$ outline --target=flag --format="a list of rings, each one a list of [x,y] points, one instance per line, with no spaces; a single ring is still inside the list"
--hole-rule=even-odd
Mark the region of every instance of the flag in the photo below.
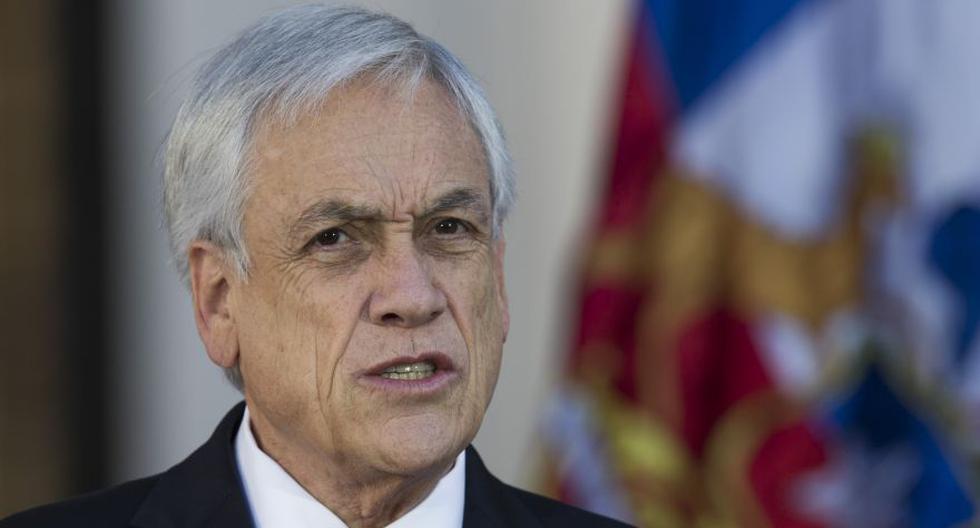
[[[976,519],[980,424],[980,109],[980,69],[972,65],[980,49],[980,3],[897,0],[648,0],[637,3],[603,196],[580,274],[579,309],[563,384],[545,420],[547,488],[562,499],[644,526],[955,526]]]

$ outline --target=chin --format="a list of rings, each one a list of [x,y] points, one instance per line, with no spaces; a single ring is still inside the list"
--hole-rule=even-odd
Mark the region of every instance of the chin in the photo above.
[[[405,474],[418,474],[427,470],[442,470],[441,466],[451,464],[457,455],[466,448],[475,433],[467,435],[458,423],[439,415],[415,415],[388,420],[374,438],[375,446],[380,452],[385,464],[392,473]]]

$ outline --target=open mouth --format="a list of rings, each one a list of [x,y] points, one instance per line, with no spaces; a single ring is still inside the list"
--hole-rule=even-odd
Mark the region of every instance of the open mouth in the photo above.
[[[419,381],[434,378],[444,377],[454,371],[454,365],[450,358],[441,352],[434,352],[412,357],[402,357],[383,362],[371,368],[367,373],[369,377],[381,378],[386,380],[401,381]]]

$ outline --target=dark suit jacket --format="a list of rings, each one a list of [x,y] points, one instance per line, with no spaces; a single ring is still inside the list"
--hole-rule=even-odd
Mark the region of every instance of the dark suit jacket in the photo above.
[[[208,441],[182,462],[160,474],[66,501],[29,510],[0,521],[0,528],[51,528],[76,527],[121,528],[126,527],[157,528],[193,528],[252,527],[253,523],[241,482],[234,451],[234,439],[242,417],[244,404],[239,404],[226,415]],[[620,527],[625,525],[504,484],[489,473],[474,448],[467,449],[464,515],[463,528],[507,527]]]

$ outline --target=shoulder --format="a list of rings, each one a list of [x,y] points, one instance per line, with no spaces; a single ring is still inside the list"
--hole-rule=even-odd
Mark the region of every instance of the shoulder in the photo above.
[[[504,484],[515,497],[525,505],[541,522],[544,526],[567,527],[585,526],[602,528],[606,527],[613,528],[627,527],[627,524],[574,507],[552,499]]]
[[[108,528],[128,526],[133,515],[156,482],[159,477],[153,476],[129,482],[107,489],[59,502],[34,508],[0,520],[0,528],[51,528],[70,527],[74,528],[103,527]]]

